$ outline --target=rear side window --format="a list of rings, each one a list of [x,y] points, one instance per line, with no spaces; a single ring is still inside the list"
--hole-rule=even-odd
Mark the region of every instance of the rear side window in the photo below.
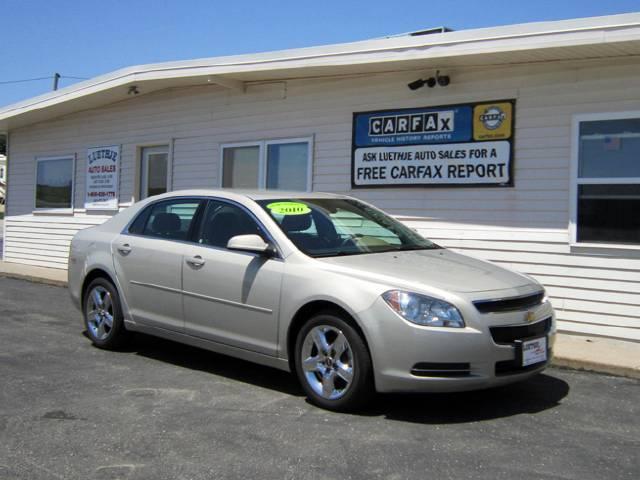
[[[154,204],[145,209],[131,225],[129,229],[129,233],[171,240],[188,240],[189,232],[200,202],[189,199],[184,199],[180,200],[171,200]]]
[[[151,209],[152,208],[148,207],[142,211],[129,226],[128,233],[139,235],[141,235],[143,231]]]

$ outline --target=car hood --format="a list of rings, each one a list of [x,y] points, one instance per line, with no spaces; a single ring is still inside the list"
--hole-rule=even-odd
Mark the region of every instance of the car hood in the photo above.
[[[363,279],[384,278],[385,283],[401,285],[418,284],[449,291],[465,293],[512,289],[523,286],[531,286],[536,283],[526,276],[482,260],[477,259],[445,249],[435,249],[398,252],[376,253],[322,258],[318,260],[349,275]]]

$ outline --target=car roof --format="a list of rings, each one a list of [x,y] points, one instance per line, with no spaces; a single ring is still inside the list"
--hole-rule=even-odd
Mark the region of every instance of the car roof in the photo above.
[[[333,193],[272,190],[218,189],[191,189],[187,190],[177,190],[153,198],[169,198],[183,196],[205,196],[218,197],[238,200],[241,197],[256,200],[287,199],[291,198],[296,199],[347,198],[347,196]]]

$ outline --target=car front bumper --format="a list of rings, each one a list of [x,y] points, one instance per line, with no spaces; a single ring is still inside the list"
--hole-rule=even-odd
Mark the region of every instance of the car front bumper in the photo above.
[[[555,315],[550,304],[546,302],[530,310],[532,320],[528,323],[525,319],[526,311],[484,315],[476,313],[466,315],[467,326],[463,328],[426,327],[413,324],[399,317],[382,299],[378,299],[371,308],[359,314],[370,348],[373,364],[376,389],[380,392],[448,392],[483,389],[523,380],[544,370],[551,361],[555,336]],[[518,349],[519,341],[544,335],[547,340],[547,361],[522,368]],[[497,344],[492,337],[491,327],[518,327],[525,330],[524,335],[513,342]]]

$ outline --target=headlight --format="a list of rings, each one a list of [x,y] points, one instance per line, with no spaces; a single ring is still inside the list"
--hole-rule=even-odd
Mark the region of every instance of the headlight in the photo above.
[[[461,314],[456,307],[447,302],[416,293],[394,290],[383,293],[382,297],[386,302],[394,311],[407,320],[418,325],[463,328],[465,325]]]

